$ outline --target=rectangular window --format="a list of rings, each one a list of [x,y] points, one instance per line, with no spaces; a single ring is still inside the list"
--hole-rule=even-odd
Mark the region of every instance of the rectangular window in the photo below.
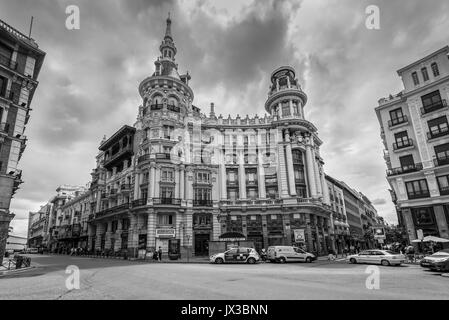
[[[166,182],[173,182],[174,180],[174,172],[171,170],[162,170],[161,181]]]
[[[449,143],[447,143],[442,145],[436,146],[434,148],[436,157],[438,164],[438,165],[442,165],[449,164]]]
[[[282,115],[285,116],[289,116],[291,115],[290,110],[290,108],[289,103],[283,103],[282,106]]]
[[[170,199],[174,198],[174,188],[172,187],[161,187],[161,189],[160,194],[162,199]]]
[[[430,196],[426,179],[421,180],[406,182],[406,190],[407,188],[408,197],[410,200],[430,197]]]
[[[7,78],[0,76],[0,96],[5,96],[6,92],[7,84],[7,80],[8,82]]]
[[[441,195],[449,195],[449,177],[447,174],[446,176],[442,176],[438,177],[437,178],[440,194]]]
[[[423,78],[424,81],[428,81],[429,80],[429,76],[427,71],[427,67],[426,69],[425,67],[421,69],[422,74]]]
[[[443,107],[444,107],[439,90],[433,92],[423,96],[421,98],[423,106],[423,113],[428,113],[439,109]]]
[[[172,225],[173,223],[173,216],[171,215],[158,215],[158,224],[161,225]]]
[[[449,132],[449,128],[447,119],[446,115],[438,118],[428,121],[429,130],[430,130],[429,134],[429,138],[435,138],[440,137],[445,135]]]
[[[432,62],[431,67],[434,77],[436,77],[440,75],[439,68],[437,63],[433,63]]]
[[[391,118],[389,125],[390,127],[393,126],[406,122],[406,119],[403,114],[402,108],[400,108],[390,111],[390,120]]]
[[[234,189],[228,189],[228,199],[231,200],[236,200],[238,196],[237,193],[238,192]]]
[[[413,72],[412,75],[413,81],[415,86],[419,85],[419,80],[417,72]]]
[[[402,170],[405,171],[416,168],[415,167],[415,163],[414,162],[413,155],[407,155],[399,158]]]
[[[421,208],[413,208],[412,210],[414,221],[417,226],[424,225],[430,225],[434,224],[435,219],[434,218],[433,208],[431,207],[425,207]]]
[[[163,126],[164,139],[171,139],[173,138],[173,134],[174,128],[173,126]]]
[[[412,145],[411,139],[408,138],[408,134],[407,131],[403,131],[395,134],[395,140],[394,149],[399,149],[407,147]]]

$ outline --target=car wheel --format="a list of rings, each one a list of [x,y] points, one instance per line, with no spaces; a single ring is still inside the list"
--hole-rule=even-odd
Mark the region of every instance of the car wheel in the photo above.
[[[306,260],[307,263],[312,263],[312,259],[309,257],[307,257]]]
[[[278,261],[283,264],[283,263],[287,262],[286,261],[285,257],[281,257],[281,259],[280,257]]]
[[[349,263],[356,264],[357,262],[355,258],[351,258],[349,261],[351,262]]]
[[[216,260],[215,258],[215,263],[218,264],[223,264],[224,262],[225,261],[221,258],[217,258]]]
[[[381,262],[382,266],[390,266],[390,262],[387,260],[382,260]]]
[[[249,258],[247,261],[248,264],[255,264],[256,262],[257,261],[253,258]]]

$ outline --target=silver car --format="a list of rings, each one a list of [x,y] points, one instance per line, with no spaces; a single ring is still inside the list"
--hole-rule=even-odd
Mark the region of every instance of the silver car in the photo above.
[[[400,265],[405,262],[405,257],[403,254],[399,254],[392,251],[384,250],[366,250],[355,255],[351,255],[346,258],[347,261],[354,264],[358,263],[375,264],[380,264],[384,266],[396,265]]]

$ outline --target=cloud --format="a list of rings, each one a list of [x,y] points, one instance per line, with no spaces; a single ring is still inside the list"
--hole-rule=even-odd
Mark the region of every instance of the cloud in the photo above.
[[[326,163],[325,170],[331,175],[346,182],[372,199],[378,199],[376,206],[380,214],[396,222],[394,206],[389,199],[379,128],[374,110],[380,97],[399,92],[402,87],[395,70],[445,45],[444,35],[449,27],[449,3],[444,0],[434,0],[431,5],[422,1],[351,0],[257,1],[252,0],[226,1],[181,0],[177,1],[120,0],[100,1],[75,0],[53,1],[16,0],[0,2],[0,11],[10,24],[21,30],[28,30],[29,16],[34,15],[33,37],[47,54],[39,79],[40,83],[32,104],[33,111],[26,132],[29,142],[20,164],[25,182],[14,198],[11,209],[21,218],[26,218],[28,211],[36,210],[51,197],[59,184],[84,184],[88,182],[102,135],[110,136],[124,124],[133,124],[141,101],[137,89],[141,80],[152,74],[165,28],[165,20],[170,10],[173,22],[172,30],[178,51],[177,58],[181,74],[189,70],[192,76],[191,86],[195,94],[195,104],[207,114],[210,101],[216,103],[216,114],[263,115],[270,73],[280,65],[292,65],[309,99],[306,109],[306,117],[318,127],[323,144],[321,153]],[[71,32],[65,28],[65,7],[72,4],[80,6],[81,30]],[[375,31],[365,29],[365,7],[372,4],[380,6],[381,30]]]
[[[387,200],[383,199],[376,199],[372,201],[373,205],[383,205],[387,204]]]

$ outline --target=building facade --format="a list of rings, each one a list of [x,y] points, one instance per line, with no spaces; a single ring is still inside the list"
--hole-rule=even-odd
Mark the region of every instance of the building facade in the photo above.
[[[410,241],[416,239],[418,235],[418,230],[422,230],[424,236],[431,235],[449,239],[449,129],[448,120],[449,110],[447,102],[449,98],[449,45],[439,50],[399,70],[398,74],[402,79],[404,90],[395,96],[391,95],[387,98],[380,99],[376,112],[381,128],[381,136],[386,150],[384,156],[388,168],[387,173],[387,179],[391,187],[392,196],[398,212],[399,221],[405,229]]]
[[[142,81],[139,87],[142,104],[138,109],[137,122],[132,126],[123,126],[110,137],[101,141],[89,191],[59,206],[62,216],[67,218],[66,226],[86,222],[87,243],[71,236],[69,246],[82,245],[90,252],[138,256],[140,251],[153,251],[161,247],[164,253],[181,254],[208,255],[210,245],[216,242],[237,243],[243,241],[252,243],[257,250],[273,245],[298,245],[319,255],[325,255],[339,243],[340,252],[349,233],[343,189],[337,180],[326,177],[320,152],[321,141],[318,136],[317,129],[304,115],[307,97],[296,78],[295,70],[288,66],[278,68],[271,75],[264,117],[218,116],[213,102],[207,115],[194,105],[194,91],[189,87],[190,73],[179,74],[176,58],[177,50],[171,32],[171,20],[168,18],[165,36],[160,46],[161,56],[156,60],[154,73]],[[81,219],[74,219],[76,211]]]
[[[14,216],[9,211],[12,198],[22,182],[22,172],[18,168],[18,164],[26,146],[27,138],[24,134],[25,128],[30,118],[31,102],[38,83],[37,80],[45,55],[38,47],[35,41],[9,25],[0,19],[0,254],[2,254],[5,247],[6,237],[5,230],[7,231],[11,220]]]
[[[28,231],[27,240],[28,238],[28,247],[35,248],[42,248],[47,246],[48,232],[48,224],[49,218],[52,208],[52,204],[48,203],[41,207],[39,211],[35,212],[29,212]]]

